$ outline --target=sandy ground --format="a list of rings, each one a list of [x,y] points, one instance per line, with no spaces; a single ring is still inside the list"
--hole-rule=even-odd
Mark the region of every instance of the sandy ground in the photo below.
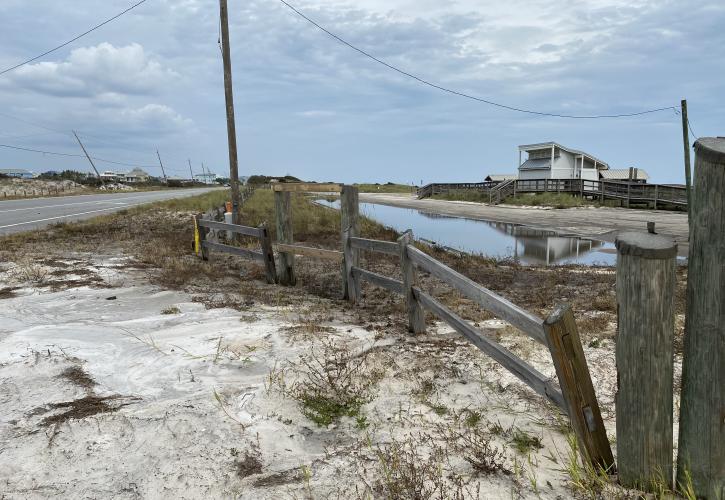
[[[359,193],[360,201],[415,209],[445,215],[526,225],[530,227],[552,230],[562,233],[610,241],[614,241],[617,232],[624,230],[647,231],[647,221],[656,222],[656,232],[673,236],[678,244],[679,255],[686,256],[688,247],[688,226],[686,213],[661,210],[649,210],[603,207],[582,207],[563,209],[544,209],[540,207],[524,207],[505,205],[489,205],[472,202],[431,199],[417,199],[414,195],[377,193]]]
[[[0,498],[376,498],[385,496],[385,458],[397,453],[415,463],[431,465],[425,478],[430,487],[441,484],[440,498],[571,498],[567,468],[571,461],[564,416],[507,372],[446,327],[436,324],[427,335],[412,338],[391,328],[388,316],[367,324],[355,322],[356,312],[336,301],[317,298],[289,305],[267,306],[250,301],[227,308],[193,294],[162,289],[147,282],[144,270],[133,268],[125,256],[92,257],[81,255],[25,269],[17,264],[2,264],[0,278],[6,287],[0,301]],[[306,381],[306,369],[298,361],[330,342],[366,359],[364,377],[373,394],[357,417],[345,417],[326,426],[314,423],[303,413],[301,405],[282,389]],[[614,435],[613,404],[615,386],[613,342],[607,340],[585,348],[610,436]],[[549,377],[555,374],[541,347],[495,319],[478,324]],[[485,473],[473,468],[455,433],[482,435],[503,455],[497,469]],[[522,435],[534,443],[516,449]],[[395,484],[408,484],[405,473],[400,472]]]

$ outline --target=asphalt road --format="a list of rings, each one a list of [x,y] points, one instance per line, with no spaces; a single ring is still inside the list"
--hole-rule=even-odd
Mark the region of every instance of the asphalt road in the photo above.
[[[0,201],[0,235],[46,227],[55,223],[81,220],[122,210],[131,207],[147,203],[202,194],[218,188],[199,188],[195,189],[186,189],[139,192],[101,194],[39,198],[5,201]]]

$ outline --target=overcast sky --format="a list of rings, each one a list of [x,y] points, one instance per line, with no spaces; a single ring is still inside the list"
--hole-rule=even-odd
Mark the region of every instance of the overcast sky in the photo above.
[[[574,120],[532,116],[504,110],[425,87],[358,54],[296,16],[278,0],[229,0],[240,174],[295,175],[303,179],[360,182],[479,181],[488,174],[516,171],[519,144],[552,141],[586,151],[617,168],[645,168],[656,182],[683,182],[681,119],[672,110],[626,119]],[[677,105],[687,97],[693,131],[701,136],[725,135],[725,1],[645,0],[289,0],[292,4],[337,34],[383,60],[437,84],[505,104],[557,113],[576,114],[614,114]],[[188,175],[187,157],[197,173],[202,161],[219,175],[229,171],[221,58],[218,44],[218,2],[214,0],[150,0],[125,16],[45,58],[0,77],[0,144],[71,153],[81,152],[68,132],[76,128],[95,156],[136,164],[155,165],[157,147],[172,175]],[[133,0],[90,1],[2,0],[0,7],[0,69],[8,67],[67,40],[133,4]],[[85,161],[0,149],[0,168],[19,167],[39,171],[68,168],[89,169]],[[99,169],[130,170],[101,162]],[[39,124],[42,128],[3,115]]]

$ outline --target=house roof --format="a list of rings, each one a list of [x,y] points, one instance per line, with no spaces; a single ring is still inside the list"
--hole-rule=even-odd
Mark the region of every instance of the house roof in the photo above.
[[[554,146],[560,149],[576,155],[582,155],[596,162],[602,166],[598,168],[605,170],[610,168],[607,163],[586,152],[563,146],[556,142],[550,141],[551,142],[538,143],[518,146],[520,151],[529,151],[550,148]]]
[[[513,180],[518,179],[518,175],[516,174],[490,174],[484,179],[487,181],[494,181],[494,182],[498,181]]]
[[[144,177],[149,177],[148,173],[142,169],[137,167],[133,169],[125,175],[128,176]]]
[[[612,169],[608,170],[604,170],[600,172],[601,179],[624,180],[629,180],[629,169]],[[640,168],[635,168],[636,175],[635,180],[648,180],[650,177],[645,170]]]
[[[547,158],[543,158],[539,159],[530,159],[525,161],[519,168],[519,170],[528,170],[549,169],[551,165],[551,160]]]

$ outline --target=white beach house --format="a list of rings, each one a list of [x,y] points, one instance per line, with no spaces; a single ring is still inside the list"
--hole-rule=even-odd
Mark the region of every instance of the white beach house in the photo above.
[[[551,179],[575,179],[600,180],[599,172],[610,168],[608,164],[585,152],[565,147],[555,142],[548,142],[519,146],[518,180]],[[522,163],[522,156],[525,152],[527,157]]]

